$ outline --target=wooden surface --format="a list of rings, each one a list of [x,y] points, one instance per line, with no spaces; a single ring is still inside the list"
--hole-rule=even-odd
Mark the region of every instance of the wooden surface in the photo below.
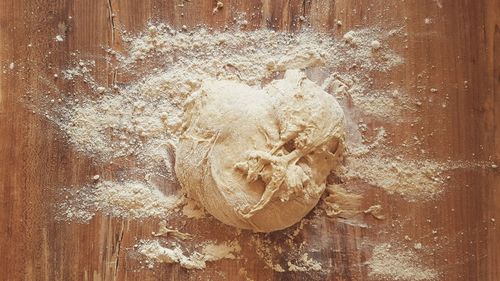
[[[363,264],[369,256],[371,248],[362,246],[364,241],[376,243],[404,237],[418,237],[426,245],[434,246],[431,231],[437,228],[440,239],[437,254],[426,258],[428,263],[441,272],[440,280],[500,280],[500,173],[491,169],[461,170],[452,174],[452,179],[443,198],[429,203],[408,203],[392,196],[374,192],[374,199],[386,206],[387,219],[368,229],[362,229],[326,219],[317,223],[314,229],[304,230],[304,239],[323,241],[319,255],[331,262],[328,272],[314,275],[303,273],[273,273],[254,255],[248,253],[246,260],[214,262],[204,271],[189,271],[176,266],[161,266],[153,270],[141,269],[128,253],[138,236],[146,237],[156,226],[156,222],[137,222],[98,215],[88,224],[63,223],[53,220],[53,192],[57,187],[84,184],[94,173],[113,177],[120,172],[98,164],[72,150],[58,134],[55,126],[39,115],[33,114],[22,99],[27,90],[34,92],[41,87],[39,74],[49,77],[71,59],[70,52],[78,51],[82,54],[98,54],[103,45],[120,47],[119,27],[133,32],[141,30],[149,19],[159,19],[175,26],[203,24],[216,27],[231,23],[238,12],[247,12],[251,28],[266,27],[278,30],[296,30],[302,24],[298,17],[304,15],[314,28],[333,31],[337,36],[353,28],[373,25],[401,27],[408,33],[406,45],[394,46],[405,58],[404,65],[378,78],[377,83],[397,82],[412,96],[432,95],[428,91],[418,92],[417,86],[438,88],[449,96],[448,105],[445,109],[437,103],[420,109],[423,131],[406,126],[386,127],[394,144],[398,144],[418,133],[433,136],[424,138],[422,146],[434,159],[487,160],[500,163],[500,0],[416,0],[412,1],[314,0],[299,1],[293,0],[225,0],[223,9],[218,14],[212,15],[214,1],[106,0],[69,0],[53,1],[0,0],[0,219],[0,280],[183,280],[187,279],[236,280],[243,279],[238,269],[244,266],[250,278],[257,280],[366,280],[368,272]],[[97,78],[111,85],[114,75],[104,62],[98,63]],[[52,38],[63,30],[67,33],[66,40],[58,45]],[[196,224],[187,224],[187,230],[197,229]],[[342,27],[335,26],[335,19],[343,21]],[[8,68],[10,62],[15,62],[15,71]],[[220,230],[206,226],[207,231],[216,232]],[[424,24],[424,18],[431,18],[431,24]],[[242,245],[244,251],[252,250],[250,246]],[[391,229],[393,221],[401,222]],[[276,233],[271,239],[280,239]]]

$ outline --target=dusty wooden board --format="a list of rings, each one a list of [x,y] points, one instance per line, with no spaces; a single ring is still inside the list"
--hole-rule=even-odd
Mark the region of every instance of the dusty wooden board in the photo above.
[[[363,264],[370,255],[371,245],[363,245],[368,241],[373,244],[408,237],[417,237],[426,245],[433,245],[432,230],[438,230],[442,249],[429,262],[442,273],[441,280],[500,280],[500,232],[497,224],[500,219],[500,175],[491,170],[478,170],[454,172],[452,182],[441,200],[423,204],[410,204],[397,197],[374,191],[372,200],[386,206],[387,221],[371,222],[372,228],[362,229],[326,218],[305,230],[298,239],[321,242],[321,250],[317,255],[332,262],[328,274],[300,273],[275,273],[265,268],[263,262],[250,252],[245,260],[215,262],[202,272],[188,271],[177,266],[161,266],[152,271],[140,268],[133,256],[128,254],[137,237],[147,237],[156,227],[156,221],[134,222],[99,215],[88,224],[61,223],[53,220],[53,191],[59,187],[86,183],[91,176],[98,173],[109,177],[120,175],[119,167],[98,165],[72,150],[58,134],[56,128],[41,116],[34,114],[21,100],[27,88],[40,95],[41,77],[51,77],[56,69],[62,69],[71,58],[70,52],[78,51],[83,54],[97,54],[105,44],[120,48],[119,28],[139,32],[150,18],[167,22],[175,26],[203,24],[215,27],[231,24],[238,13],[246,12],[250,28],[266,27],[278,30],[296,30],[304,23],[298,18],[303,15],[314,28],[333,31],[339,35],[353,28],[373,25],[403,27],[408,34],[407,50],[404,45],[392,46],[405,56],[406,64],[376,79],[380,86],[392,81],[402,84],[406,92],[412,95],[432,95],[428,92],[417,93],[416,86],[437,88],[449,94],[448,106],[444,108],[437,104],[421,107],[423,129],[397,126],[387,128],[393,143],[397,144],[416,134],[427,135],[433,131],[433,136],[425,138],[422,147],[435,159],[492,160],[498,162],[500,158],[500,114],[498,109],[500,77],[500,3],[494,0],[474,1],[330,1],[224,1],[224,8],[213,16],[214,1],[24,1],[2,0],[0,4],[0,190],[1,213],[0,258],[2,280],[159,280],[212,279],[239,280],[242,266],[254,280],[363,280],[367,278],[367,269]],[[115,76],[105,63],[98,60],[97,78],[110,84]],[[66,28],[67,39],[57,44],[53,38]],[[185,229],[192,230],[199,226],[189,222]],[[218,225],[204,229],[216,234]],[[65,91],[72,91],[71,86],[61,85]],[[280,239],[279,234],[272,234],[270,239]],[[11,62],[16,63],[13,71],[8,67]],[[425,18],[431,18],[431,24],[424,24]],[[391,229],[394,220],[401,223]],[[242,245],[244,251],[251,251],[247,245]],[[336,20],[342,21],[342,26],[336,26]]]

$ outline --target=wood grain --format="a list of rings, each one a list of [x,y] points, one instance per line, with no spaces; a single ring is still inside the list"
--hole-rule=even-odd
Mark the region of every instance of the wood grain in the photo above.
[[[84,184],[95,174],[119,178],[120,168],[98,164],[71,149],[51,123],[28,107],[23,99],[28,92],[43,98],[45,89],[41,77],[52,77],[57,69],[62,69],[71,58],[71,51],[83,54],[100,54],[102,46],[121,47],[120,30],[140,31],[150,19],[165,21],[175,26],[204,24],[213,27],[229,26],[237,15],[245,11],[251,29],[262,27],[293,31],[307,25],[339,35],[353,28],[370,26],[401,27],[407,34],[404,45],[391,46],[405,57],[403,66],[377,77],[376,84],[383,86],[390,82],[399,83],[404,91],[415,97],[431,97],[431,93],[417,89],[437,88],[449,96],[446,109],[437,102],[420,108],[422,129],[399,125],[386,128],[393,143],[398,145],[416,134],[425,136],[422,147],[434,159],[456,159],[500,162],[500,2],[496,0],[408,0],[404,1],[332,0],[225,0],[223,9],[212,15],[214,1],[150,0],[66,0],[54,1],[0,0],[0,280],[244,280],[239,271],[243,266],[253,280],[368,280],[368,272],[364,263],[370,255],[370,245],[365,246],[366,240],[373,244],[409,236],[436,248],[436,255],[428,257],[428,262],[441,272],[440,280],[500,280],[500,172],[490,169],[461,170],[452,174],[452,179],[443,198],[427,203],[408,203],[395,196],[373,191],[371,202],[381,202],[389,218],[366,229],[344,224],[325,218],[306,228],[299,238],[322,243],[318,255],[332,263],[327,273],[276,273],[264,267],[263,263],[251,250],[251,244],[242,244],[243,250],[249,252],[245,259],[215,262],[204,271],[189,271],[176,266],[161,266],[154,270],[141,269],[135,258],[128,252],[138,237],[145,237],[156,228],[156,221],[135,222],[98,215],[88,224],[55,222],[53,211],[54,195],[58,187]],[[102,60],[97,60],[98,67],[94,75],[103,83],[111,84],[121,78]],[[204,229],[213,235],[224,236],[218,225],[201,227],[191,222],[186,225],[187,230]],[[66,41],[57,44],[52,38],[65,31]],[[62,90],[71,92],[73,86],[54,81]],[[430,232],[437,229],[440,241],[435,241]],[[249,243],[248,236],[242,234],[241,243]],[[280,234],[270,234],[269,239],[281,239]],[[15,69],[9,69],[10,62],[15,62]],[[430,24],[425,24],[424,18],[432,19]],[[344,23],[337,27],[337,19]]]

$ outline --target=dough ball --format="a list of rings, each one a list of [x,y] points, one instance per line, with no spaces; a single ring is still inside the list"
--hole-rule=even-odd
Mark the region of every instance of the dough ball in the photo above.
[[[200,90],[193,95],[186,108],[186,117],[182,129],[182,133],[176,152],[175,170],[180,183],[187,195],[198,202],[212,215],[224,223],[240,228],[263,232],[269,232],[286,228],[300,221],[317,203],[325,189],[327,177],[338,164],[343,151],[344,127],[344,115],[336,100],[297,70],[288,70],[282,80],[275,80],[263,89],[256,89],[234,81],[205,81]]]

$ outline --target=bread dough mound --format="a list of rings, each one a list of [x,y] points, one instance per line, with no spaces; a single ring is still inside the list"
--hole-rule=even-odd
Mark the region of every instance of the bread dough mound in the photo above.
[[[325,188],[327,177],[336,166],[343,150],[344,126],[343,112],[335,99],[297,70],[288,70],[282,80],[275,80],[263,89],[256,89],[234,81],[205,81],[199,91],[195,93],[187,105],[186,119],[182,128],[182,134],[176,152],[175,172],[187,195],[200,203],[212,215],[224,223],[243,229],[250,229],[261,232],[270,232],[288,227],[299,221],[316,205]]]

